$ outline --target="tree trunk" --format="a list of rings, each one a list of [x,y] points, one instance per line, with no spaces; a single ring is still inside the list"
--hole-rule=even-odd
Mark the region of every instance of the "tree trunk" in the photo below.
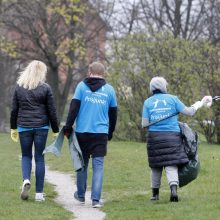
[[[48,84],[51,86],[54,97],[55,102],[57,111],[58,120],[60,121],[61,115],[62,117],[61,112],[62,106],[60,102],[61,102],[61,97],[59,89],[59,75],[58,66],[52,66],[54,67],[50,67],[48,71],[47,80],[48,78]]]
[[[58,67],[54,67],[50,69],[48,73],[48,83],[49,83],[51,87],[53,92],[56,105],[58,119],[60,123],[62,121],[65,108],[67,101],[67,100],[72,83],[73,70],[72,68],[68,68],[67,78],[66,81],[62,87],[63,88],[60,88],[59,75]]]
[[[215,122],[216,131],[217,143],[218,144],[220,144],[220,117],[218,117]]]
[[[6,123],[7,121],[6,106],[7,108],[5,101],[5,95],[3,91],[4,89],[0,84],[0,89],[1,87],[0,91],[1,95],[0,102],[0,110],[1,108],[0,115],[0,132],[8,132],[9,130],[9,126],[8,128]]]
[[[12,91],[11,87],[14,86],[17,74],[16,73],[16,63],[11,58],[0,53],[0,67],[1,65],[0,74],[1,79],[0,82],[0,132],[8,132],[9,130],[9,120],[7,112],[10,107],[11,107]]]

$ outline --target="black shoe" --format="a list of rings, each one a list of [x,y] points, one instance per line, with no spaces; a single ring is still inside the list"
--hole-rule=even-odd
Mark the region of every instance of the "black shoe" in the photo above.
[[[78,195],[76,191],[74,194],[74,199],[78,201],[76,202],[79,202],[81,204],[85,204],[85,197],[78,197]]]
[[[170,202],[178,202],[177,187],[177,185],[171,185],[170,188],[171,189]]]
[[[152,194],[151,201],[154,201],[159,200],[159,188],[152,188]]]

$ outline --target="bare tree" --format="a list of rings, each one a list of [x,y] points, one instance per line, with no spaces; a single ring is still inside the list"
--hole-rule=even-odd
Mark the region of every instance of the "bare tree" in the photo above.
[[[205,21],[206,25],[204,27],[204,34],[209,41],[216,45],[217,44],[219,44],[220,40],[220,1],[218,0],[209,0],[207,4],[207,11],[206,9],[205,14],[206,19]]]
[[[8,116],[7,112],[8,108],[10,105],[10,95],[9,95],[13,84],[14,84],[16,77],[17,67],[19,66],[15,65],[16,61],[13,58],[13,47],[5,41],[4,37],[4,31],[2,28],[1,21],[0,23],[0,72],[0,76],[1,80],[0,81],[0,110],[1,108],[0,115],[0,130],[1,132],[5,132],[9,130],[8,123]],[[3,1],[1,0],[0,3],[0,17],[1,17],[3,13],[3,9],[2,4],[3,6]]]
[[[10,97],[17,75],[18,68],[19,64],[12,58],[4,53],[2,53],[0,48],[0,67],[1,65],[0,72],[0,79],[1,77],[0,84],[0,110],[1,108],[0,115],[0,132],[4,132],[8,131],[9,127],[8,126],[8,115],[7,113],[9,108],[11,104],[11,95]]]
[[[15,45],[15,50],[18,56],[18,59],[26,61],[37,59],[41,60],[47,64],[48,68],[48,81],[52,87],[57,103],[58,114],[61,120],[68,95],[73,81],[73,76],[80,72],[80,70],[85,70],[89,58],[94,60],[94,56],[88,54],[88,46],[99,34],[104,25],[94,25],[94,21],[86,19],[85,15],[92,12],[97,16],[90,8],[87,0],[82,1],[78,0],[23,0],[10,1],[10,0],[3,4],[5,8],[1,21],[7,33],[6,37]],[[88,27],[92,27],[89,31],[97,33],[90,36]],[[76,80],[80,80],[77,74]]]
[[[178,37],[185,39],[195,40],[206,39],[214,43],[219,42],[220,36],[219,29],[220,31],[220,0],[144,0],[91,0],[101,7],[106,6],[111,13],[109,13],[108,21],[112,29],[114,40],[128,34],[133,34],[142,32],[149,36],[154,36],[159,33],[167,32],[171,33],[175,38]],[[104,14],[102,10],[100,13]]]
[[[179,36],[185,39],[190,39],[195,40],[199,38],[203,32],[205,16],[206,4],[207,0],[200,0],[196,1],[192,0],[161,0],[163,1],[158,0],[154,1],[154,0],[147,1],[141,0],[141,13],[143,16],[141,19],[143,23],[145,23],[150,31],[154,34],[163,31],[170,31],[173,35],[175,37]]]

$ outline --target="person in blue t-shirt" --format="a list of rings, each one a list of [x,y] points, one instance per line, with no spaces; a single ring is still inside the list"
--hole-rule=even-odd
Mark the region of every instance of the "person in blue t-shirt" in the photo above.
[[[85,169],[77,172],[77,190],[74,194],[74,198],[81,203],[85,203],[85,195],[87,184],[87,170],[90,156],[92,156],[92,165],[93,171],[91,193],[92,205],[95,209],[102,206],[100,200],[102,191],[103,177],[103,170],[104,156],[106,156],[107,150],[107,141],[112,139],[113,133],[115,129],[117,118],[117,103],[115,91],[111,85],[107,83],[104,78],[105,70],[104,66],[98,62],[94,62],[89,65],[88,74],[89,76],[78,84],[71,102],[67,119],[66,124],[64,127],[64,134],[69,138],[72,131],[72,127],[76,118],[76,124],[75,131],[83,156],[85,164]]]
[[[149,126],[149,123],[155,122],[159,120],[170,116],[176,113],[180,113],[191,116],[194,115],[197,110],[203,106],[208,105],[212,102],[212,98],[210,96],[206,96],[200,101],[198,101],[190,107],[185,106],[179,99],[178,97],[167,93],[167,84],[166,80],[162,77],[153,77],[150,83],[150,91],[152,94],[152,96],[145,100],[143,107],[142,118],[142,127],[148,127],[147,148],[149,165],[151,169],[151,178],[152,196],[151,200],[159,200],[159,190],[161,182],[161,177],[163,168],[165,168],[167,179],[171,190],[170,201],[173,202],[178,202],[177,187],[179,183],[178,178],[178,165],[184,164],[188,162],[188,158],[184,150],[181,146],[181,141],[180,130],[178,122],[178,116],[176,115],[158,122]]]

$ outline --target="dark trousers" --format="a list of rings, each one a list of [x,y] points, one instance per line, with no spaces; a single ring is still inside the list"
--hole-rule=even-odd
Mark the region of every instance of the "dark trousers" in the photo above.
[[[23,180],[27,179],[31,180],[32,159],[32,149],[33,143],[35,148],[34,157],[36,166],[35,170],[36,184],[36,192],[39,193],[43,192],[44,183],[45,171],[45,166],[44,155],[42,154],[45,147],[48,133],[48,129],[33,129],[35,130],[20,132],[19,134],[21,147],[22,157],[22,170]]]

